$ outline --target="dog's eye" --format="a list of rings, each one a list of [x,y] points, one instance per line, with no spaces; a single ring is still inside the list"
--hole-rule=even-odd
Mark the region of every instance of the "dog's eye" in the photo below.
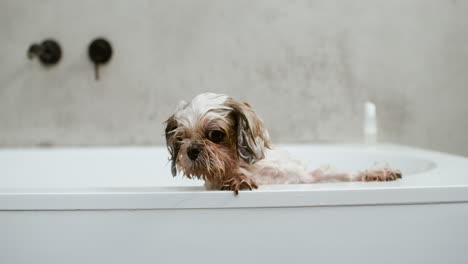
[[[208,137],[212,142],[217,143],[221,142],[224,138],[225,134],[221,131],[217,130],[213,130],[208,133]]]
[[[184,139],[182,137],[176,137],[176,141],[180,142]]]

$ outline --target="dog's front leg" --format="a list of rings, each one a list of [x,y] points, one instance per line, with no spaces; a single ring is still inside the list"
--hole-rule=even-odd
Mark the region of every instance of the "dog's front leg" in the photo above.
[[[238,171],[234,173],[226,176],[221,187],[221,190],[229,190],[234,191],[237,196],[239,190],[250,190],[258,188],[257,184],[249,177],[243,173],[239,171]]]

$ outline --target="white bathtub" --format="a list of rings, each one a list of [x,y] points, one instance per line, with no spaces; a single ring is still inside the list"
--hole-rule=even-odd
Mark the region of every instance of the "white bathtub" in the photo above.
[[[235,197],[232,192],[203,190],[200,182],[171,177],[165,148],[48,149],[44,150],[24,149],[0,150],[0,264],[33,263],[238,263],[468,263],[468,159],[451,155],[392,145],[372,147],[345,145],[289,145],[281,147],[310,162],[312,168],[328,162],[345,169],[362,169],[370,166],[375,161],[386,161],[403,171],[404,179],[393,182],[373,183],[336,183],[330,184],[261,186],[258,190],[241,192]]]

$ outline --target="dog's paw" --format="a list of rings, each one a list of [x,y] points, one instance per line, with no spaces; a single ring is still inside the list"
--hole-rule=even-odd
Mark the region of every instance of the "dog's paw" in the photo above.
[[[221,190],[229,190],[234,191],[237,196],[239,190],[247,190],[257,189],[258,187],[256,183],[246,176],[241,175],[239,176],[234,176],[223,182],[223,185],[221,186]]]
[[[371,181],[393,181],[402,178],[402,174],[400,170],[396,170],[388,168],[383,168],[379,169],[372,169],[364,171],[358,172],[357,177],[360,181],[370,182]]]

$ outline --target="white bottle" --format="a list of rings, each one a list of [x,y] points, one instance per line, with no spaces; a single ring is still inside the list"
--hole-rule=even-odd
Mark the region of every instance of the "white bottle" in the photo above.
[[[370,102],[366,102],[365,104],[364,111],[364,128],[363,126],[364,134],[364,142],[367,144],[376,144],[377,142],[377,134],[378,130],[377,126],[376,107],[374,103]]]

